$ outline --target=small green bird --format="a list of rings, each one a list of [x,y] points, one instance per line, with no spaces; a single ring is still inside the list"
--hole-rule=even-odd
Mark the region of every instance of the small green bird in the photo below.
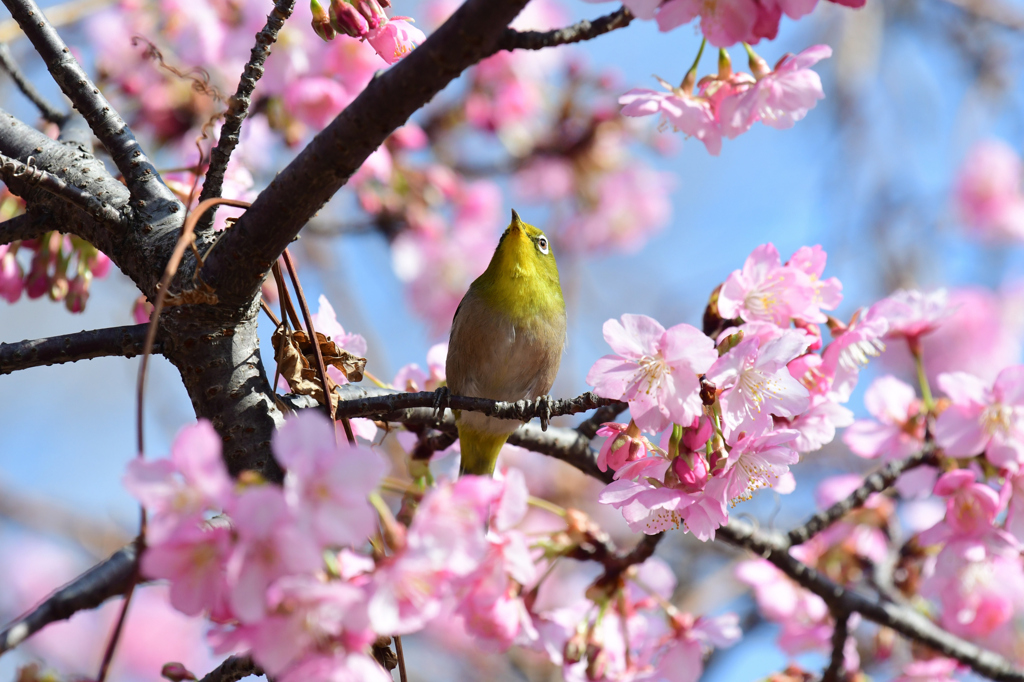
[[[511,223],[502,236],[486,271],[473,282],[460,304],[453,319],[446,365],[447,386],[451,394],[505,401],[533,399],[547,394],[556,376],[566,338],[566,312],[555,259],[548,238],[536,227],[524,223],[513,209]],[[462,455],[461,473],[492,475],[499,450],[521,422],[490,417],[480,413],[455,411]]]

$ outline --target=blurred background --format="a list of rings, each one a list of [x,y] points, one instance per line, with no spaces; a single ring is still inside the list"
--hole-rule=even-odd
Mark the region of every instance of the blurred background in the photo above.
[[[960,307],[936,336],[932,372],[969,368],[990,381],[1001,367],[1019,362],[1024,328],[1024,211],[1011,200],[1020,189],[1024,102],[1020,66],[1024,52],[1024,4],[970,0],[871,0],[859,11],[823,2],[802,21],[783,19],[777,39],[754,47],[770,63],[820,42],[834,47],[833,57],[817,65],[826,98],[789,131],[758,125],[711,156],[700,142],[658,127],[656,120],[619,118],[616,97],[632,87],[658,88],[655,76],[678,84],[696,54],[701,38],[691,26],[666,34],[643,20],[579,46],[505,57],[466,73],[432,103],[323,210],[292,247],[309,300],[325,295],[346,331],[366,338],[367,369],[386,382],[410,362],[427,370],[427,350],[446,338],[453,310],[468,284],[485,267],[512,208],[552,236],[569,308],[569,344],[553,394],[565,398],[584,392],[587,369],[607,351],[600,325],[625,313],[645,313],[665,324],[699,323],[709,295],[760,243],[773,242],[785,260],[801,245],[821,244],[830,255],[825,273],[843,282],[842,320],[900,287],[947,288]],[[119,482],[134,451],[134,385],[139,359],[105,358],[0,376],[0,621],[7,620],[135,535],[138,508]],[[230,94],[270,1],[140,2],[80,6],[60,31],[166,169],[194,166],[203,124],[223,106],[147,56],[130,38],[142,34],[179,73],[203,65],[211,89]],[[309,29],[309,8],[300,2],[268,64],[229,182],[235,197],[251,198],[384,63],[357,44],[326,49]],[[738,553],[675,531],[658,548],[678,577],[676,604],[695,613],[740,612],[745,639],[711,658],[705,680],[754,680],[785,667],[789,657],[775,646],[778,627],[761,619],[732,572]],[[128,626],[115,675],[120,679],[158,679],[160,663],[179,659],[201,675],[220,660],[204,649],[202,623],[171,611],[159,586],[145,587]],[[74,313],[48,297],[0,304],[0,343],[132,323],[137,289],[115,269],[94,278],[85,311]],[[414,679],[558,679],[527,654],[494,655],[467,650],[465,641],[434,635],[416,636],[406,647]],[[18,665],[38,657],[67,675],[93,674],[113,612],[109,603],[99,614],[80,614],[0,660],[0,679],[12,678]],[[837,440],[794,467],[797,490],[786,498],[768,490],[731,511],[768,527],[789,528],[813,510],[815,485],[829,475],[872,469]],[[526,469],[532,492],[586,509],[624,543],[633,542],[619,516],[594,504],[598,487],[558,462],[511,448],[504,462]],[[175,368],[157,356],[149,374],[146,410],[148,455],[164,455],[178,429],[195,418]],[[619,6],[567,0],[533,0],[519,26],[546,29],[613,11]],[[50,102],[62,98],[26,39],[6,33],[15,57]],[[446,4],[395,0],[394,13],[412,16],[427,34],[452,9]],[[897,348],[869,367],[848,407],[863,418],[862,391],[880,371],[911,375]],[[27,122],[38,116],[7,78],[0,78],[2,106]],[[910,528],[934,512],[923,501],[902,509]],[[272,375],[271,322],[260,318],[264,363]],[[306,83],[313,95],[289,86],[306,78],[340,82],[337,94],[321,81]],[[811,652],[797,656],[812,671],[825,663],[825,655]],[[167,174],[187,192],[194,178],[187,171]],[[715,73],[715,55],[706,52],[698,75]],[[746,56],[739,47],[730,50],[736,70],[746,69]],[[401,468],[397,438],[381,445]],[[984,198],[1010,202],[996,211]]]

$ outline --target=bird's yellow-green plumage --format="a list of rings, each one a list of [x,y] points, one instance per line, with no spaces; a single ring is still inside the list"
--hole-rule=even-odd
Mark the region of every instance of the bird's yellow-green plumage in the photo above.
[[[566,337],[566,314],[555,258],[548,239],[539,228],[523,223],[513,209],[511,223],[502,236],[486,271],[473,282],[460,304],[452,324],[446,369],[447,385],[452,394],[506,401],[536,398],[548,394],[557,373]],[[500,448],[520,423],[514,420],[497,419],[473,412],[455,412],[462,456],[462,473],[492,475]]]

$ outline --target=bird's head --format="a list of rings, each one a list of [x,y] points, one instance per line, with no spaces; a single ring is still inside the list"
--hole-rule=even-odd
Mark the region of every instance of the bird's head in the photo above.
[[[544,279],[558,281],[557,266],[550,241],[541,230],[522,221],[517,212],[513,208],[511,222],[501,237],[488,271],[494,269],[494,274],[502,278],[539,277]]]

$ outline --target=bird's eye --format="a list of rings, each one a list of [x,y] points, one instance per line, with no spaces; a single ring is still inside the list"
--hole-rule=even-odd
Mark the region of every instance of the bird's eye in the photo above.
[[[537,241],[537,246],[541,253],[547,255],[549,252],[549,246],[548,241],[545,236],[541,236]]]

